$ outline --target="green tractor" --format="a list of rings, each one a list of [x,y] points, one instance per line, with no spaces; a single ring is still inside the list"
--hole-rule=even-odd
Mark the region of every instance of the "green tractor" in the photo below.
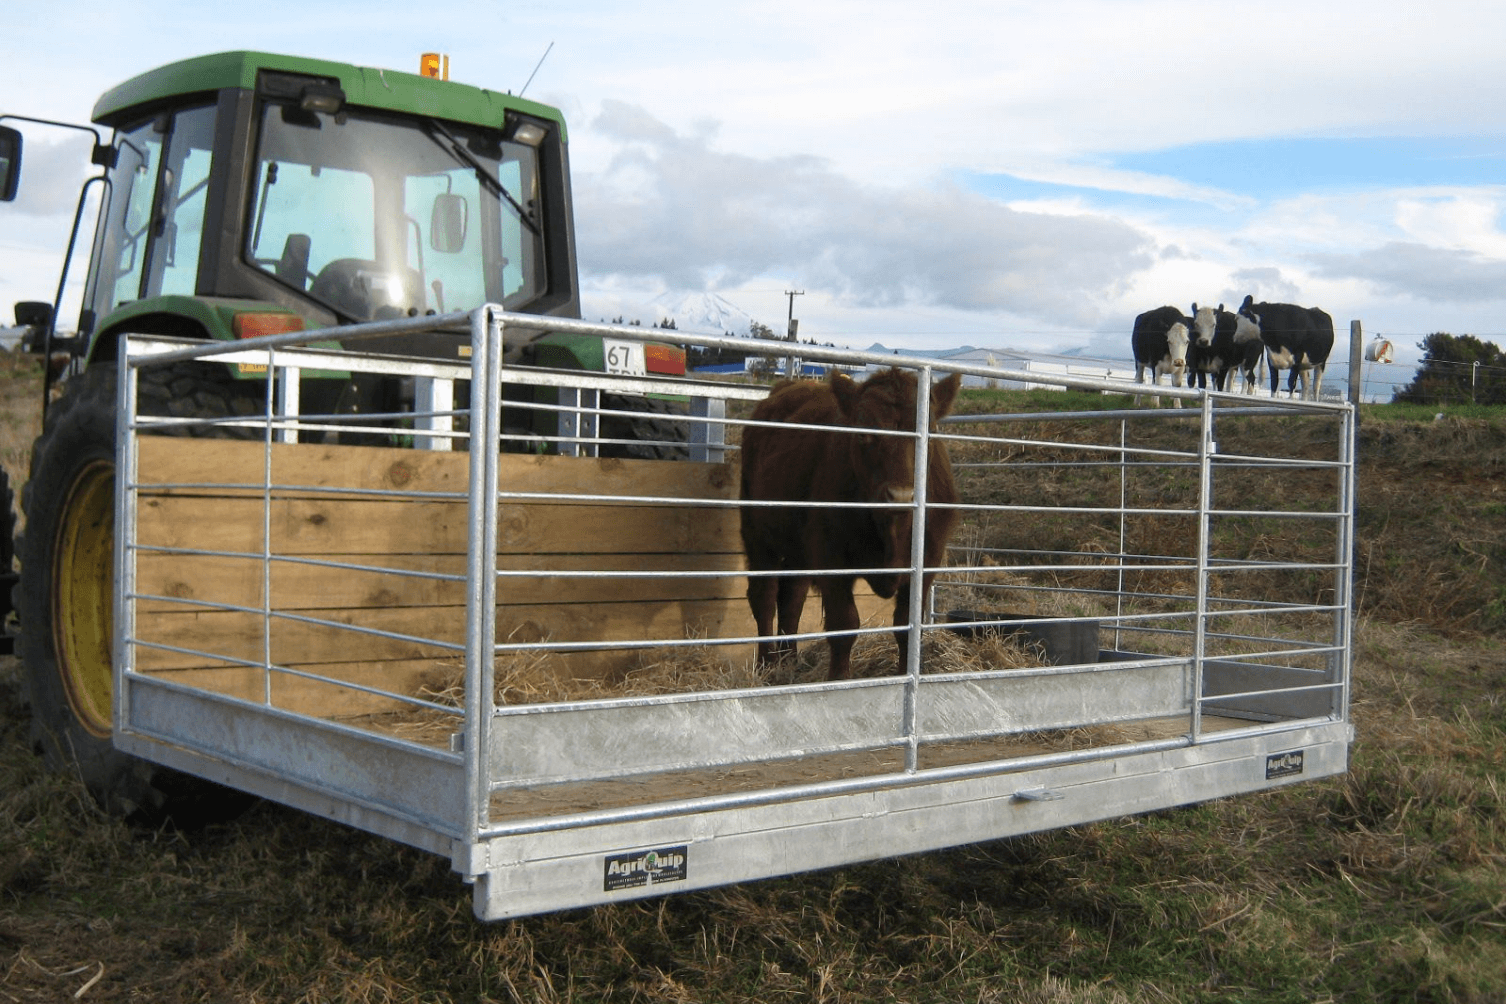
[[[328,329],[328,347],[341,348],[342,325],[434,315],[434,330],[360,341],[360,352],[457,360],[469,354],[470,338],[455,316],[490,302],[541,319],[505,347],[509,364],[661,375],[684,374],[685,353],[673,346],[550,333],[547,318],[579,318],[580,308],[565,124],[558,110],[516,96],[415,74],[253,52],[228,52],[163,66],[114,87],[95,104],[95,154],[100,173],[85,181],[67,257],[72,258],[91,191],[99,207],[76,335],[57,334],[68,261],[54,303],[19,303],[16,317],[46,361],[43,432],[35,443],[20,503],[27,522],[16,549],[14,600],[35,744],[56,767],[77,766],[95,797],[113,811],[148,819],[214,814],[226,803],[225,790],[125,756],[112,745],[112,616],[117,347],[123,333],[231,340],[292,331]],[[253,368],[189,362],[144,374],[138,394],[142,413],[199,419],[263,413],[267,376]],[[602,395],[601,455],[678,457],[687,436],[674,399]],[[300,384],[301,413],[399,416],[413,409],[413,383],[327,371]],[[504,449],[546,449],[556,413],[535,407],[555,391],[519,386],[504,415]],[[0,124],[0,201],[15,198],[22,162],[21,131]],[[235,434],[224,427],[184,426],[188,435]],[[16,115],[0,119],[63,126]]]

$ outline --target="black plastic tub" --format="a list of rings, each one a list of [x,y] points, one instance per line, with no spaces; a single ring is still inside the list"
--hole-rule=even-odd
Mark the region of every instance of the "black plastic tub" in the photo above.
[[[1046,660],[1053,665],[1080,665],[1100,662],[1099,636],[1100,622],[1096,619],[1064,619],[1002,612],[959,609],[948,611],[946,617],[950,630],[967,637],[978,637],[988,633],[995,633],[1006,636],[1023,636],[1029,643],[1038,643],[1043,647]]]

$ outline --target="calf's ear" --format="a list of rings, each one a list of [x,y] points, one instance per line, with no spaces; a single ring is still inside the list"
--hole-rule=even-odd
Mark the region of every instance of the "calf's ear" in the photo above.
[[[950,412],[961,384],[961,374],[953,372],[948,378],[933,385],[931,389],[931,420],[935,422],[945,418]]]
[[[861,394],[861,389],[858,384],[844,373],[834,371],[830,378],[830,387],[837,401],[838,407],[844,416],[852,416],[856,414],[858,400]]]

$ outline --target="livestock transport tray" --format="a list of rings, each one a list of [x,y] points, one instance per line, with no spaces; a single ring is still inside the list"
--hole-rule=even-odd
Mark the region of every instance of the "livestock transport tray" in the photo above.
[[[309,346],[319,332],[209,345],[133,337],[123,344],[117,519],[114,740],[126,752],[447,856],[473,889],[476,916],[494,919],[669,893],[1022,834],[1282,786],[1344,772],[1348,755],[1355,416],[1351,405],[1158,388],[1164,408],[1125,404],[1135,385],[854,353],[799,346],[804,361],[861,371],[901,366],[927,384],[955,369],[965,380],[951,415],[908,434],[918,458],[944,443],[957,485],[957,522],[930,597],[911,600],[919,638],[901,667],[893,638],[893,601],[862,594],[852,679],[827,681],[819,597],[806,603],[797,657],[759,668],[739,527],[738,442],[767,386],[754,381],[535,370],[507,363],[516,331],[540,320],[489,310],[339,329],[344,351]],[[136,414],[138,380],[161,365],[237,378],[256,397],[245,415],[202,421]],[[375,415],[304,413],[300,383],[333,373],[405,387],[411,406]],[[459,331],[455,361],[402,359],[358,352],[360,337],[421,328]],[[1097,411],[1019,411],[1024,384],[1103,392]],[[613,412],[656,415],[630,443],[597,436]],[[650,332],[550,319],[551,329],[627,341]],[[748,341],[676,335],[688,344],[747,350]],[[676,459],[633,459],[646,434]],[[912,517],[936,518],[919,478]]]

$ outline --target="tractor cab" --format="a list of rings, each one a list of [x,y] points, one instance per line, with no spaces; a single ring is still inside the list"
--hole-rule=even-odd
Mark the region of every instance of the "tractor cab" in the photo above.
[[[344,109],[343,94],[331,86],[310,102],[265,100],[261,106],[251,197],[241,228],[244,261],[343,320],[365,321],[467,310],[489,302],[524,308],[548,288],[543,223],[538,204],[537,148],[491,129],[448,126],[433,118],[400,118]],[[543,129],[532,123],[521,132],[536,144],[543,137]]]
[[[513,311],[571,317],[579,315],[564,122],[556,110],[506,94],[412,74],[252,52],[232,52],[192,59],[147,72],[107,92],[94,107],[93,121],[114,130],[114,139],[96,150],[101,206],[73,354],[110,357],[119,332],[227,338],[407,317],[452,314],[495,302]],[[362,348],[455,359],[462,351],[462,337],[437,332]],[[14,195],[21,159],[21,135],[8,127],[0,131],[0,196]]]

